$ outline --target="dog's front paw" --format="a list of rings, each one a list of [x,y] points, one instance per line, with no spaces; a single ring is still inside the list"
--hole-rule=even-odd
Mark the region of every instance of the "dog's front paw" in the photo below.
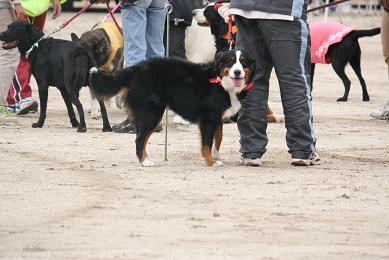
[[[363,97],[363,101],[366,102],[370,101],[370,100],[369,96],[365,96],[367,97]]]
[[[142,163],[141,161],[141,165],[144,167],[153,167],[157,164],[156,163],[146,158]]]
[[[217,161],[221,161],[221,157],[219,151],[214,148],[213,150],[212,148],[212,158],[216,160]]]
[[[215,162],[216,163],[211,166],[215,167],[219,167],[223,166],[223,162],[218,160]]]
[[[109,127],[103,127],[102,131],[105,132],[112,132],[112,130],[111,126],[107,126]]]
[[[346,102],[347,100],[347,98],[341,97],[342,98],[338,98],[337,101],[338,102]]]
[[[79,126],[77,130],[77,132],[82,133],[82,132],[86,132],[86,127],[81,127]]]
[[[37,123],[33,123],[32,126],[32,128],[42,128],[43,126],[43,124],[38,122]]]

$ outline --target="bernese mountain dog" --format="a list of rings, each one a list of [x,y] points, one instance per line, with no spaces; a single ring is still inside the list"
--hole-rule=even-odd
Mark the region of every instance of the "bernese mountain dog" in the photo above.
[[[207,166],[222,166],[219,151],[222,139],[222,132],[223,118],[230,117],[237,113],[241,106],[239,99],[242,91],[246,91],[252,84],[255,68],[254,62],[245,52],[238,50],[231,50],[218,55],[212,65],[193,63],[179,58],[154,58],[124,69],[113,74],[105,73],[93,67],[90,72],[90,86],[96,97],[111,97],[122,91],[126,93],[125,99],[126,107],[132,111],[136,127],[136,154],[142,166],[149,167],[156,164],[147,157],[146,146],[149,138],[155,128],[160,122],[166,107],[168,107],[188,121],[199,124],[201,139],[201,152]]]

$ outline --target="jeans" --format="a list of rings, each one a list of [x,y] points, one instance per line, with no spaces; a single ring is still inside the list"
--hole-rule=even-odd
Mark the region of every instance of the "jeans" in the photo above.
[[[133,66],[143,60],[155,57],[162,57],[165,53],[163,42],[163,38],[166,15],[165,6],[167,2],[166,0],[137,0],[133,6],[122,8],[122,20],[124,36],[124,57],[125,67]]]

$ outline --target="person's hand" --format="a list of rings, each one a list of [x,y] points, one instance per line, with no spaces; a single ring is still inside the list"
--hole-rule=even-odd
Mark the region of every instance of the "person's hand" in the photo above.
[[[55,19],[59,17],[61,13],[61,4],[60,0],[53,0],[52,4],[53,8],[53,12],[52,19]]]
[[[220,4],[220,5],[217,10],[220,16],[224,19],[225,23],[228,23],[229,18],[230,14],[230,3],[224,3]]]
[[[15,4],[14,7],[14,11],[15,19],[19,21],[27,21],[27,16],[25,14],[24,10],[20,4]]]

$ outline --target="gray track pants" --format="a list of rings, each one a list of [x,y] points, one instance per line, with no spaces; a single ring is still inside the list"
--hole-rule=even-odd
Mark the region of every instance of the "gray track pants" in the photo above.
[[[238,38],[237,43],[237,48],[247,51],[256,61],[255,86],[250,90],[242,101],[242,107],[239,113],[238,122],[238,127],[241,136],[240,143],[240,153],[247,158],[260,158],[265,153],[268,140],[266,132],[267,126],[266,113],[269,91],[269,80],[271,72],[274,67],[278,79],[285,118],[285,125],[287,130],[286,139],[289,150],[293,158],[308,159],[315,150],[315,138],[312,123],[312,114],[310,84],[310,42],[309,29],[305,20],[296,19],[295,21],[249,19],[241,17],[237,17]]]
[[[0,105],[7,105],[6,100],[9,89],[11,83],[18,64],[19,63],[20,55],[17,48],[9,50],[5,50],[0,47]],[[6,30],[8,25],[14,21],[13,17],[10,9],[4,8],[0,8],[0,33]]]

